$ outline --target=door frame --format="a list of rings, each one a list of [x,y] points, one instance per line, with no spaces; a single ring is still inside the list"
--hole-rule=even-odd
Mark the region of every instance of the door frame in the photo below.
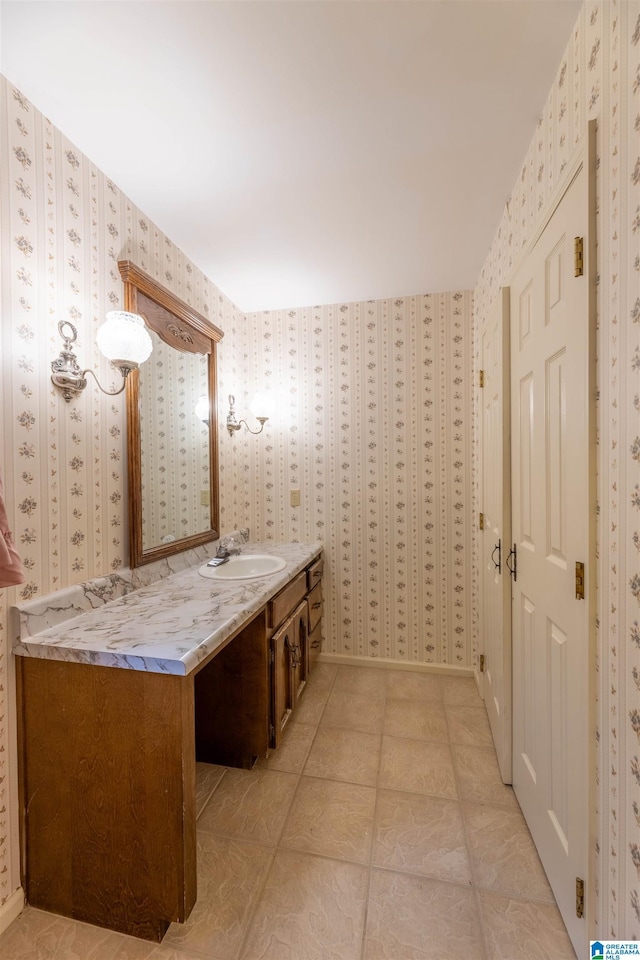
[[[499,319],[502,359],[501,367],[502,415],[503,440],[502,445],[502,462],[498,467],[502,489],[501,527],[502,535],[502,585],[501,611],[503,626],[502,660],[504,735],[500,748],[495,744],[503,782],[511,784],[513,739],[512,732],[512,610],[511,581],[505,563],[511,540],[511,405],[510,382],[510,286],[502,286],[479,332],[481,369],[486,367],[483,357],[483,342],[485,331]],[[485,531],[479,531],[479,564],[480,568],[479,615],[480,624],[478,654],[486,654],[485,627],[485,595],[486,559],[483,555]],[[479,424],[481,470],[479,484],[479,502],[484,508],[486,496],[485,486],[484,404],[481,398]],[[484,673],[479,670],[478,659],[474,668],[478,689],[486,704]],[[483,388],[479,388],[481,397]]]

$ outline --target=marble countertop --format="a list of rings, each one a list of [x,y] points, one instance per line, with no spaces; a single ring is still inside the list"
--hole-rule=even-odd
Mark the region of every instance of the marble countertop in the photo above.
[[[35,633],[26,604],[14,609],[13,648],[16,655],[178,675],[187,675],[247,622],[301,570],[322,552],[322,544],[289,543],[281,544],[269,541],[262,543],[246,543],[241,550],[243,554],[268,554],[281,557],[286,561],[286,567],[277,573],[249,581],[219,581],[202,577],[198,571],[203,562],[101,604],[97,608],[74,614],[60,623],[60,607],[54,593],[40,602],[37,614],[39,624],[56,623]]]

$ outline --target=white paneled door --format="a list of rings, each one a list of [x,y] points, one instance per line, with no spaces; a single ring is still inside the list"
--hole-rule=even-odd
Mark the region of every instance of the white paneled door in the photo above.
[[[482,410],[481,429],[482,485],[480,501],[482,505],[482,530],[480,535],[482,598],[482,637],[484,661],[484,670],[480,679],[502,778],[505,783],[511,783],[512,756],[511,697],[511,582],[504,562],[509,549],[511,533],[510,514],[509,295],[509,288],[503,288],[481,334],[482,386],[480,392]]]
[[[588,926],[575,899],[581,880],[588,886],[590,846],[589,815],[592,690],[594,670],[594,427],[593,327],[589,270],[590,151],[585,147],[569,177],[570,182],[511,283],[512,535],[514,549],[507,561],[513,570],[513,784],[578,956],[586,955]],[[583,600],[577,587],[577,563],[585,564],[586,578]],[[583,273],[576,261],[580,247],[575,238],[583,238]]]

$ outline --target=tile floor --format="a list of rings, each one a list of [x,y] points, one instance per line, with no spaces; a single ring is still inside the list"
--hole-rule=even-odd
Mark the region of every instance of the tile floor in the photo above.
[[[575,957],[513,791],[500,780],[484,707],[472,680],[319,663],[280,750],[249,771],[198,764],[198,901],[186,925],[173,924],[159,946],[28,908],[0,939],[1,960],[268,960],[563,960]]]

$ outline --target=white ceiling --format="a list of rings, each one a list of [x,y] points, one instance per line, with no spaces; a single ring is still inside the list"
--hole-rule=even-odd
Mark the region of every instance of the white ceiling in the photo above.
[[[386,2],[186,0],[81,0],[8,1],[1,4],[0,70],[133,200],[243,311],[473,288],[524,156],[580,7],[580,0],[390,0]]]

